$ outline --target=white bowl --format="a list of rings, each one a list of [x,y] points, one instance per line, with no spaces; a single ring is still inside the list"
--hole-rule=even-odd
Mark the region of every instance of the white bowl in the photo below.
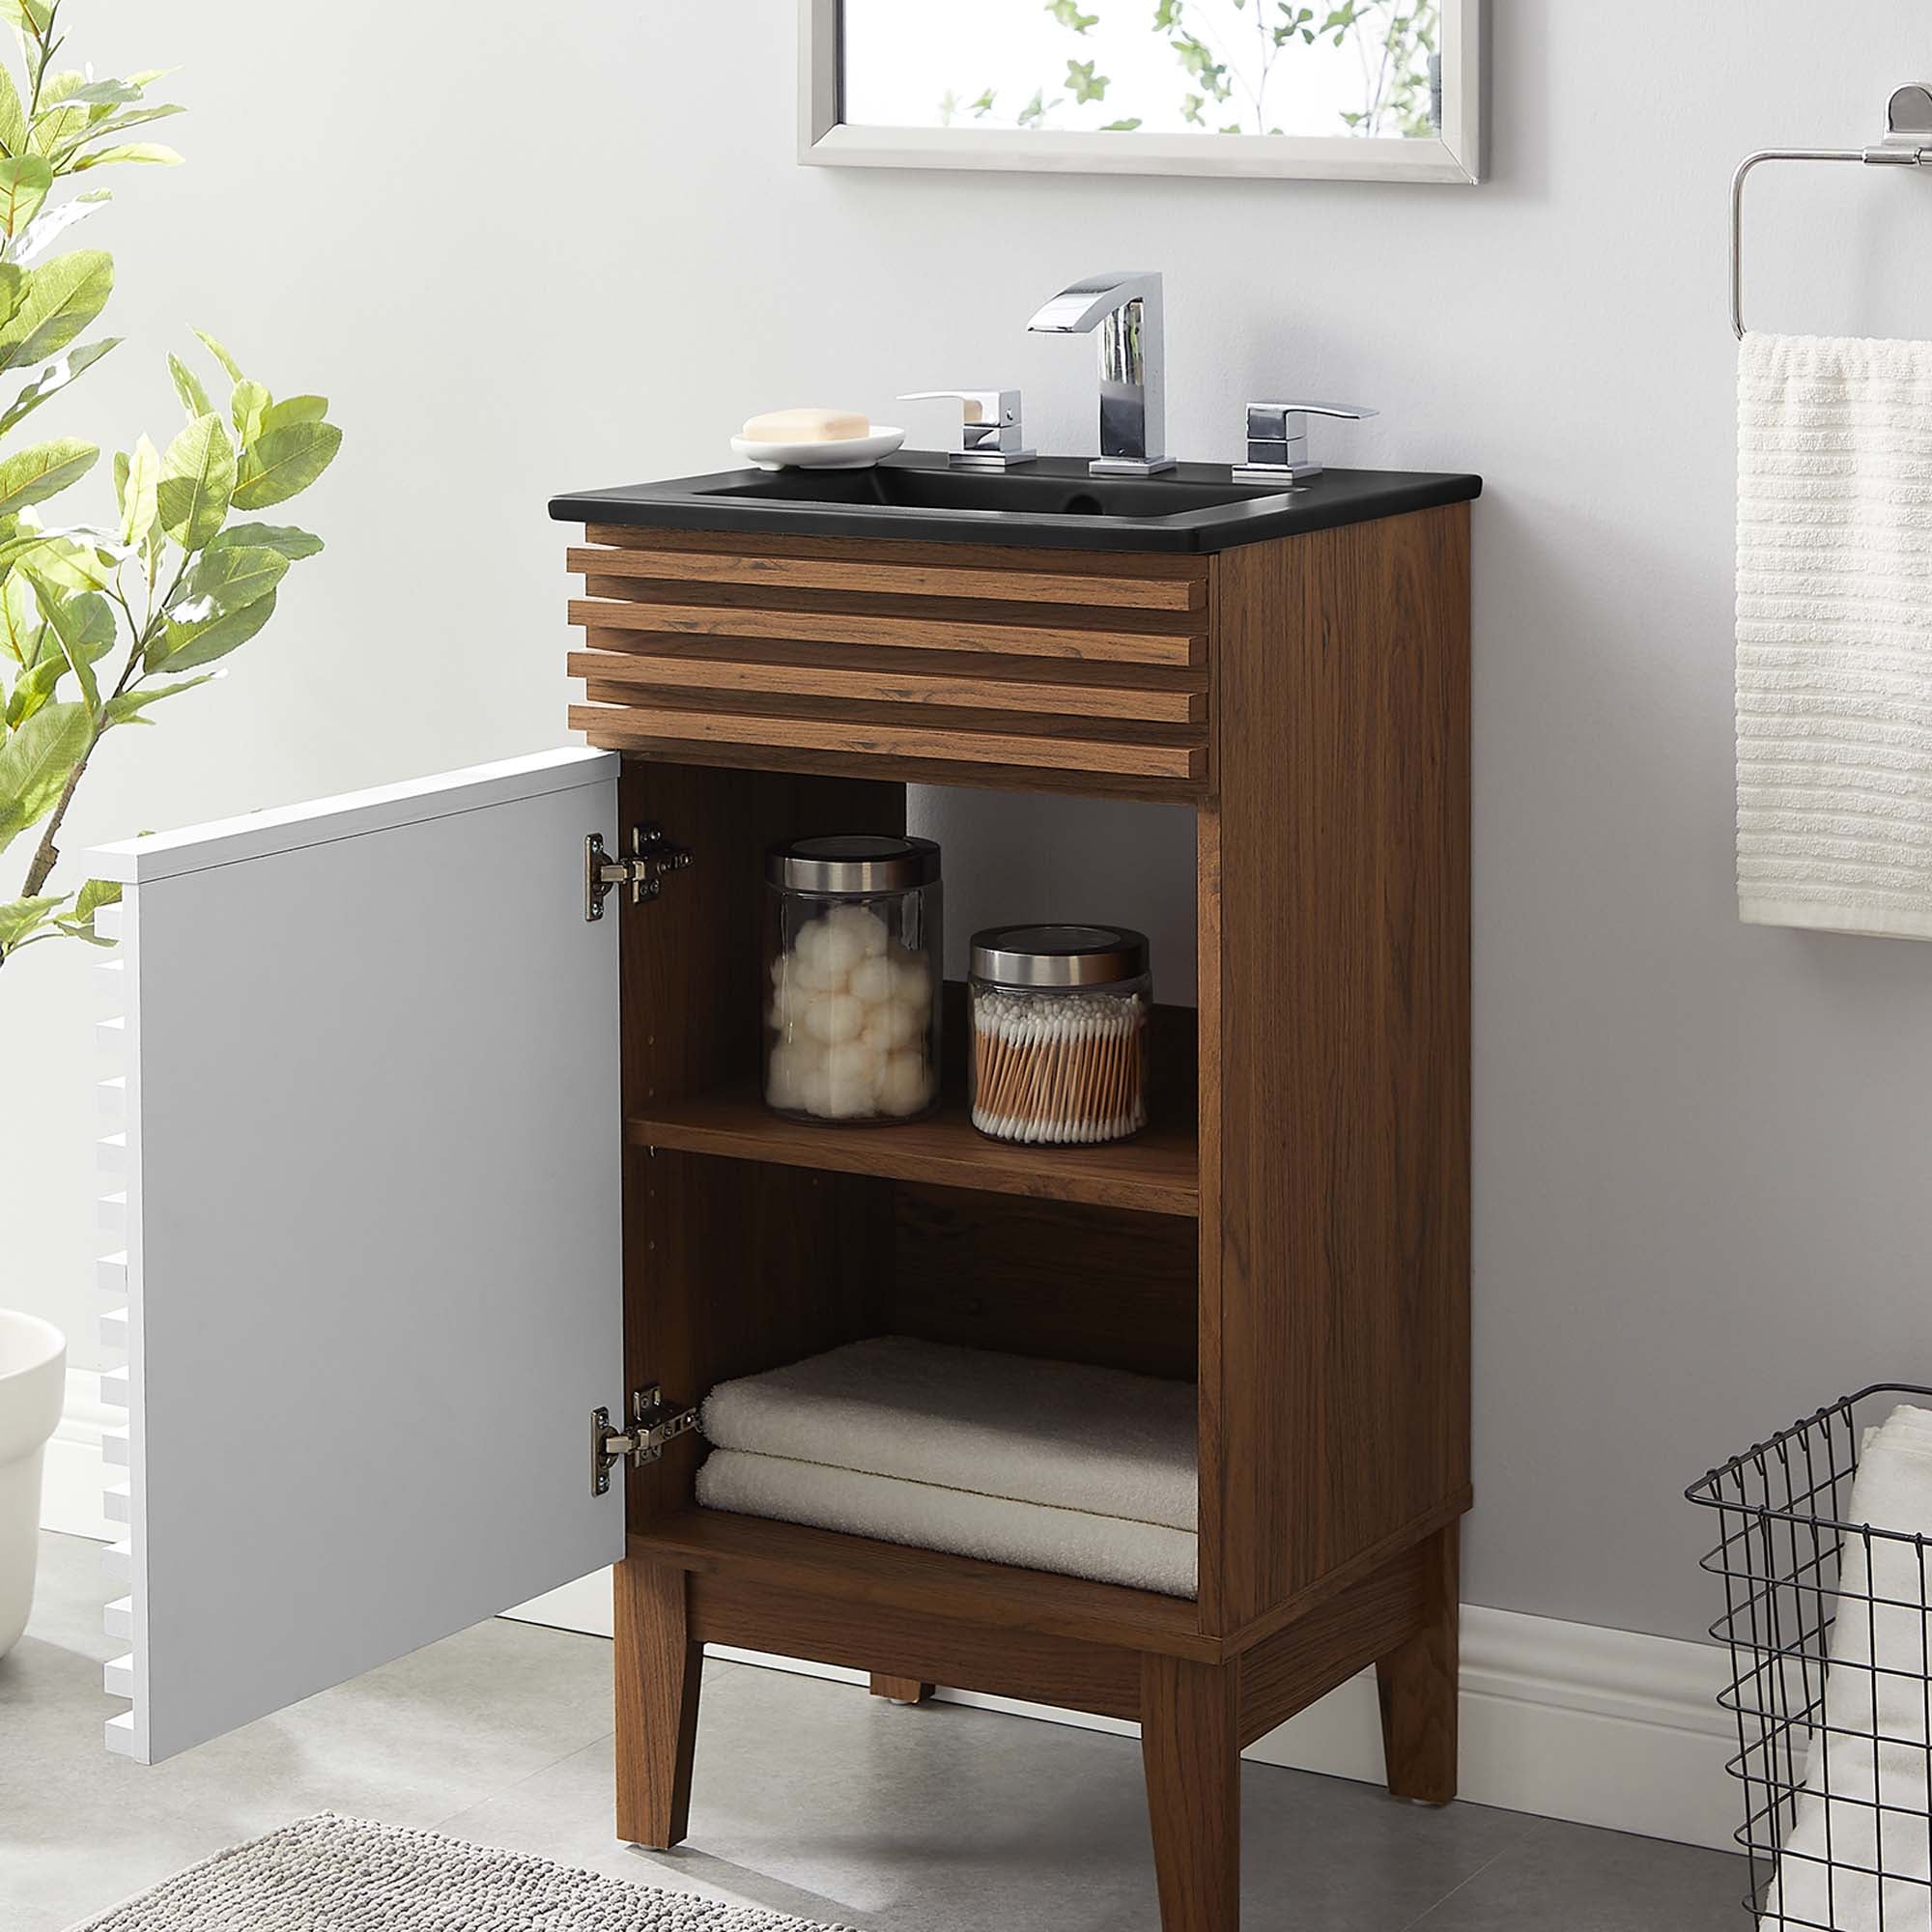
[[[869,467],[900,447],[906,435],[902,429],[872,424],[867,437],[797,442],[753,441],[737,435],[731,439],[731,448],[739,458],[761,469],[775,470],[789,467],[816,469],[852,469]]]

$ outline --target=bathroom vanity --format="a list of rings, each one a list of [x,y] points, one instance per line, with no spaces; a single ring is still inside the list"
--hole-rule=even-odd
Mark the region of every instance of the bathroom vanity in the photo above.
[[[108,1143],[127,1247],[102,1266],[128,1347],[125,1571],[116,1747],[155,1759],[614,1559],[618,1835],[661,1847],[684,1836],[706,1641],[852,1665],[902,1700],[946,1684],[1140,1721],[1165,1927],[1230,1932],[1238,1918],[1238,1750],[1360,1669],[1378,1670],[1390,1791],[1439,1804],[1456,1789],[1457,1521],[1468,1505],[1468,507],[1476,478],[1329,471],[1299,492],[1235,487],[1224,465],[1121,484],[1053,461],[988,478],[911,456],[867,471],[730,475],[561,498],[583,700],[569,716],[593,748],[113,848],[95,867],[125,878],[126,1127]],[[1038,1150],[979,1137],[956,1092],[931,1119],[886,1128],[794,1122],[759,1103],[760,884],[767,846],[812,833],[904,830],[908,784],[1152,801],[1194,812],[1199,1008],[1157,1009],[1151,1125],[1119,1146]],[[1130,1369],[1198,1388],[1199,1599],[1191,1601],[694,1507],[695,1406],[713,1385],[881,1332]]]

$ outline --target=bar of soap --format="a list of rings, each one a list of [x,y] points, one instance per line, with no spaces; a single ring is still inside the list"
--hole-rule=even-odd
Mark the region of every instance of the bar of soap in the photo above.
[[[761,413],[746,421],[740,436],[747,441],[781,442],[810,442],[865,438],[869,432],[869,418],[865,414],[820,408],[796,408]]]

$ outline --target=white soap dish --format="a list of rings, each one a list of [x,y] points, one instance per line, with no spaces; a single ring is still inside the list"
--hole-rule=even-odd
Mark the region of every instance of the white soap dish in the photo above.
[[[731,450],[742,460],[761,469],[776,470],[790,467],[813,469],[852,469],[869,467],[899,448],[905,440],[904,429],[871,424],[866,437],[796,442],[753,441],[739,436],[731,437]]]

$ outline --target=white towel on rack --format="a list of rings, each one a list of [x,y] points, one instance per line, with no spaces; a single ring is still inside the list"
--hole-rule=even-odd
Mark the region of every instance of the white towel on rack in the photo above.
[[[1744,922],[1932,939],[1932,343],[1749,334],[1741,342],[1739,361],[1736,699],[1738,897]]]
[[[1927,1669],[1932,1658],[1932,1565],[1910,1541],[1872,1536],[1848,1535],[1841,1548],[1837,1601],[1824,1604],[1835,1615],[1828,1643],[1823,1729],[1811,1738],[1804,1785],[1760,1923],[1763,1928],[1825,1928],[1830,1932],[1927,1932],[1932,1926],[1932,1791],[1928,1791]],[[1865,1440],[1847,1508],[1847,1521],[1908,1536],[1932,1535],[1932,1414],[1902,1405]],[[1817,1597],[1803,1591],[1780,1595],[1779,1607],[1808,1623],[1819,1615]],[[1804,1686],[1802,1667],[1764,1659],[1765,1673],[1782,1669],[1784,1695],[1794,1700]],[[1765,1801],[1764,1785],[1751,1785],[1753,1805]],[[1877,1869],[1888,1874],[1881,1910]],[[1754,1776],[1764,1776],[1765,1761],[1752,1759]],[[1786,1629],[1780,1640],[1793,1645],[1797,1633]]]

